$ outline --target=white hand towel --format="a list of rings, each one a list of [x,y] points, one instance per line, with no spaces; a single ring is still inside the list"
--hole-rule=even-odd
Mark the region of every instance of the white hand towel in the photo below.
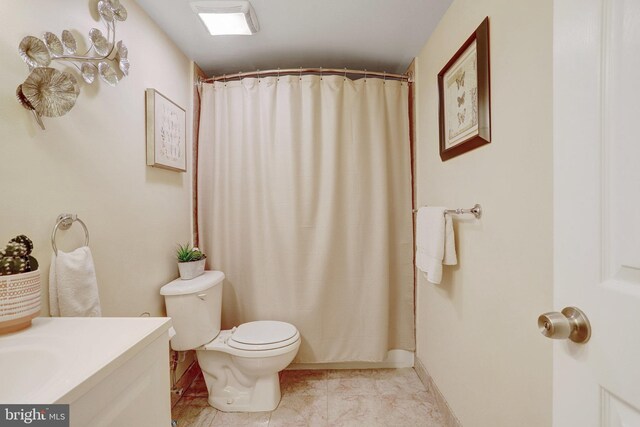
[[[451,216],[445,213],[445,241],[443,261],[442,264],[445,265],[457,265],[457,255],[455,247],[455,238],[453,226],[453,220]]]
[[[52,257],[50,272],[49,289],[50,310],[51,316],[76,317],[101,317],[101,310],[94,264],[90,249],[85,246],[68,253],[63,252],[59,250],[57,257],[54,253]]]
[[[51,259],[49,277],[49,303],[50,315],[53,317],[60,317],[60,312],[58,302],[57,286],[56,267],[55,268],[57,255],[53,252]]]
[[[457,256],[455,250],[455,239],[452,220],[445,212],[446,208],[442,207],[423,207],[418,210],[416,221],[416,265],[418,269],[425,273],[427,280],[432,283],[439,284],[442,279],[442,275],[443,265],[453,265],[457,264]]]

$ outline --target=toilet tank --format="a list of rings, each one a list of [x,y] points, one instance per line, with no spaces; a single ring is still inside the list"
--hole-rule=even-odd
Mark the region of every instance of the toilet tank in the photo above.
[[[225,275],[220,271],[206,271],[201,275],[190,280],[177,279],[163,286],[159,292],[164,296],[168,316],[172,318],[173,324],[176,334],[171,340],[171,347],[178,351],[193,349],[205,344],[214,339],[220,331],[221,321],[222,286]]]

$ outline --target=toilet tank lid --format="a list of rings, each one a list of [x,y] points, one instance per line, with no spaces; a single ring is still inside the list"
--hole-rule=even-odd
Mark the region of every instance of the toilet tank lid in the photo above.
[[[204,291],[222,282],[225,277],[224,273],[220,271],[205,271],[203,274],[195,278],[188,280],[183,280],[179,278],[163,286],[160,290],[160,294],[165,296],[172,295],[186,295]]]

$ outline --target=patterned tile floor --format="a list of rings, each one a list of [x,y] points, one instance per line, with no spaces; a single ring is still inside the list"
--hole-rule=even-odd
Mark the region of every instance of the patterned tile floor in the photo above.
[[[412,368],[397,369],[355,370],[317,370],[283,371],[281,375],[282,400],[277,408],[271,412],[249,413],[225,413],[208,406],[206,385],[200,374],[173,409],[172,417],[178,421],[178,427],[243,426],[288,426],[346,426],[443,427],[443,423],[431,393],[426,390]]]

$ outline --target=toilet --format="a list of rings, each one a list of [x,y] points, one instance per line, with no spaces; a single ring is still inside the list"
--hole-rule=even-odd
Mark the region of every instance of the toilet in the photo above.
[[[216,409],[227,412],[247,412],[272,411],[278,406],[281,396],[278,373],[289,365],[297,354],[300,344],[300,335],[295,326],[285,322],[271,320],[248,322],[228,330],[221,330],[222,287],[225,276],[222,271],[207,271],[199,277],[189,280],[176,279],[162,287],[160,292],[165,298],[167,314],[172,320],[176,334],[171,340],[171,347],[178,351],[195,349],[198,362],[203,372],[209,395],[207,402]]]

